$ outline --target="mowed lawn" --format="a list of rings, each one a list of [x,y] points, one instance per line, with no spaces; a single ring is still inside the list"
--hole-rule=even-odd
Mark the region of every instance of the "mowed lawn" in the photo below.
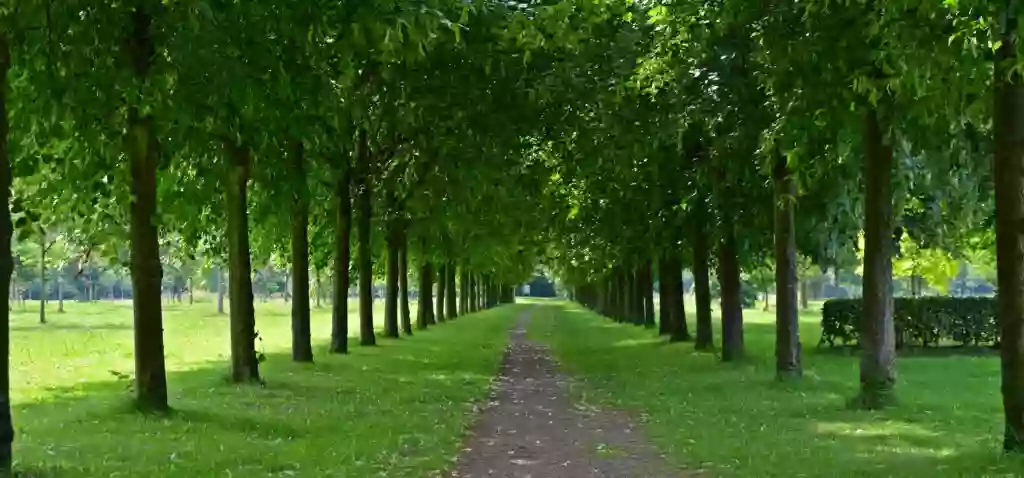
[[[555,301],[534,309],[530,336],[550,344],[565,369],[576,374],[574,394],[581,402],[623,408],[643,422],[650,438],[674,463],[691,470],[704,470],[712,476],[739,477],[857,477],[942,477],[1024,476],[1024,459],[1001,454],[1002,412],[999,391],[999,361],[997,357],[923,357],[898,359],[898,407],[882,412],[849,411],[844,403],[858,391],[858,357],[816,350],[820,332],[820,309],[803,313],[801,325],[805,378],[795,385],[774,382],[774,314],[746,309],[745,340],[750,357],[741,364],[722,364],[714,354],[693,352],[692,343],[670,344],[641,327],[617,324],[568,302]],[[694,327],[691,307],[687,307],[689,326]],[[716,317],[716,345],[720,340]]]
[[[12,391],[16,435],[16,468],[29,476],[80,477],[252,477],[275,476],[332,477],[414,477],[438,475],[451,466],[476,405],[486,398],[507,340],[507,331],[522,306],[510,306],[471,315],[400,340],[378,338],[378,347],[361,347],[350,339],[351,355],[334,357],[326,352],[330,334],[330,308],[313,309],[314,364],[294,364],[290,358],[290,303],[256,303],[259,348],[268,358],[260,367],[267,386],[228,384],[229,329],[226,315],[217,315],[213,304],[165,305],[165,340],[171,406],[176,410],[168,417],[146,417],[130,411],[133,336],[130,302],[67,303],[64,315],[51,310],[46,325],[38,324],[37,303],[15,308],[12,324]],[[357,308],[352,300],[350,311],[350,330],[353,337],[358,334]],[[377,301],[374,314],[378,324],[383,317],[383,302]]]

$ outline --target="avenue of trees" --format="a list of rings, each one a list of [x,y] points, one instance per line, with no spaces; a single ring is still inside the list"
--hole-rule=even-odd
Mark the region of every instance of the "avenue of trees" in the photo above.
[[[542,260],[572,287],[578,300],[614,318],[655,326],[652,283],[660,283],[662,333],[705,350],[717,348],[712,332],[712,275],[721,300],[720,354],[725,362],[743,358],[743,274],[770,268],[777,296],[777,374],[795,380],[802,374],[797,314],[800,270],[847,268],[854,250],[863,254],[862,363],[857,407],[880,408],[892,402],[896,381],[892,303],[894,254],[908,242],[923,252],[911,275],[926,276],[943,260],[994,254],[997,258],[1007,450],[1024,452],[1024,302],[1024,109],[1017,2],[868,0],[812,1],[564,0],[512,2],[489,0],[250,1],[210,0],[13,0],[0,3],[0,192],[0,250],[0,286],[9,291],[21,244],[69,244],[59,260],[127,266],[134,308],[136,405],[143,412],[168,411],[161,310],[169,264],[220,267],[227,284],[232,380],[260,382],[253,303],[263,263],[287,267],[292,295],[293,359],[313,361],[310,331],[311,284],[331,284],[332,353],[347,353],[349,288],[358,287],[360,345],[374,346],[373,283],[383,276],[386,290],[383,337],[400,337],[449,318],[506,301]],[[11,470],[8,328],[0,339],[0,473]],[[696,300],[694,328],[688,328],[681,292],[684,268],[692,271]],[[409,288],[420,290],[417,314],[410,312]]]

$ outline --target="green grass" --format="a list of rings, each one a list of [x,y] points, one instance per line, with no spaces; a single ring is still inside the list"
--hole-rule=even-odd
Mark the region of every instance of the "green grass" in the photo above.
[[[574,393],[578,400],[623,408],[642,421],[651,440],[676,464],[692,470],[705,469],[713,476],[757,477],[774,476],[887,476],[902,477],[969,476],[1024,476],[1024,459],[1001,455],[1002,412],[999,391],[999,360],[993,357],[931,357],[901,358],[898,362],[898,407],[878,413],[847,410],[845,401],[855,395],[858,381],[858,358],[815,350],[820,334],[818,311],[803,313],[801,324],[805,377],[800,383],[781,384],[774,381],[774,314],[745,310],[745,340],[750,357],[741,364],[723,364],[712,354],[694,352],[691,344],[668,344],[650,330],[614,323],[566,302],[550,302],[535,310],[530,333],[535,339],[549,343],[566,369],[578,375]]]
[[[329,308],[314,309],[313,322],[316,364],[291,363],[289,305],[279,302],[257,303],[257,323],[268,359],[261,367],[267,387],[230,385],[227,381],[228,318],[217,315],[211,303],[165,306],[165,332],[170,400],[175,411],[170,417],[147,417],[129,411],[131,381],[117,379],[111,371],[131,375],[133,365],[130,303],[92,303],[67,303],[67,314],[49,313],[50,324],[40,325],[32,303],[25,312],[17,305],[12,322],[12,391],[16,433],[16,468],[32,476],[87,477],[121,477],[294,476],[315,477],[432,476],[451,466],[476,404],[485,399],[507,340],[507,331],[522,306],[510,306],[464,318],[400,340],[378,339],[379,347],[359,347],[353,339],[349,356],[330,356],[326,349],[330,331]],[[353,306],[350,316],[352,335],[358,334]]]

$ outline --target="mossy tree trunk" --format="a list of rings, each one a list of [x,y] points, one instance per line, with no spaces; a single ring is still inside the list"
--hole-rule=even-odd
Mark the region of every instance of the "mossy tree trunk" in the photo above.
[[[256,335],[252,287],[250,249],[248,230],[247,201],[247,185],[249,178],[251,163],[250,152],[247,146],[237,144],[232,140],[226,140],[225,147],[230,163],[226,196],[228,225],[227,229],[229,260],[229,279],[231,362],[231,378],[236,383],[260,380],[258,365],[258,359],[255,348]]]
[[[776,317],[776,372],[779,379],[798,377],[802,375],[801,350],[798,327],[797,279],[795,217],[796,184],[788,167],[786,156],[777,153],[773,170],[773,177],[775,193],[774,234],[775,249]]]
[[[400,305],[401,324],[404,335],[412,335],[412,328],[409,299],[408,264],[408,255],[407,234],[403,231],[399,243],[399,271]]]

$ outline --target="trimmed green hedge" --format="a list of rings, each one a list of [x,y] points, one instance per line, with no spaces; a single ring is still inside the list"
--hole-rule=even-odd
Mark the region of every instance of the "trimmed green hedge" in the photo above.
[[[992,297],[923,297],[919,298],[896,298],[894,302],[894,319],[896,331],[897,348],[909,344],[927,347],[953,342],[963,345],[997,345],[999,340],[999,329],[996,317],[996,299]],[[821,344],[833,346],[858,343],[860,322],[862,316],[863,300],[859,299],[832,299],[825,302],[823,307]]]

